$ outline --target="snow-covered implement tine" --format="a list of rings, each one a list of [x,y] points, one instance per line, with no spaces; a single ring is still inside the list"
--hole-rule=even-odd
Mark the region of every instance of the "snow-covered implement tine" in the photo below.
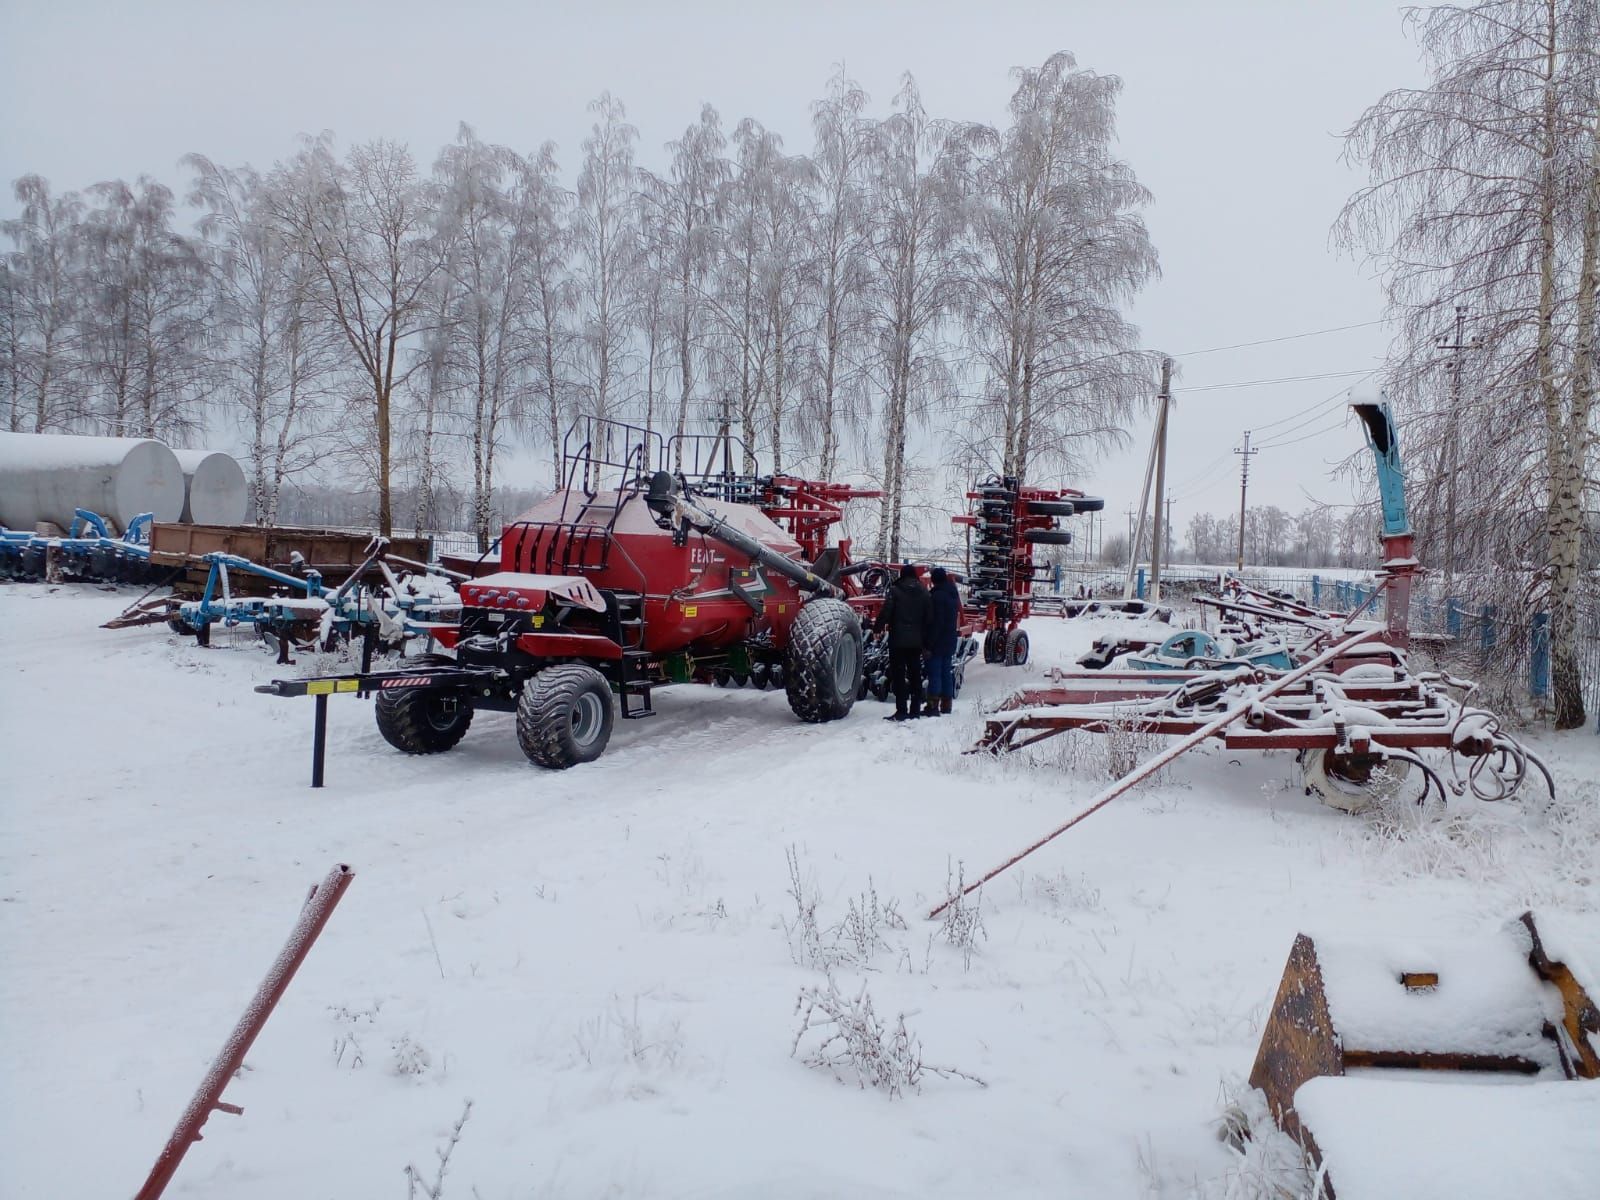
[[[967,895],[1045,845],[1181,755],[1244,716],[1262,700],[1297,682],[1346,654],[1356,645],[1379,637],[1384,631],[1373,629],[1355,633],[1310,661],[1266,684],[1252,694],[1118,780],[1095,797],[1086,808],[1061,825],[965,887],[958,895]],[[928,919],[937,919],[958,896],[950,896],[929,912]],[[1008,733],[1025,724],[1024,718],[1003,724]]]
[[[313,885],[294,928],[183,1113],[135,1200],[155,1200],[163,1194],[191,1144],[202,1139],[201,1130],[213,1109],[239,1115],[243,1109],[220,1098],[313,945],[354,876],[352,867],[338,863],[319,884]]]

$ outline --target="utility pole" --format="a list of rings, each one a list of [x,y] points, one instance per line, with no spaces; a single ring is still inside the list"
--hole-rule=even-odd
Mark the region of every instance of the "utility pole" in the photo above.
[[[1172,360],[1163,355],[1161,366],[1161,385],[1158,400],[1158,411],[1156,435],[1157,452],[1151,556],[1151,602],[1160,602],[1161,590],[1161,569],[1165,548],[1167,524],[1163,514],[1169,509],[1165,497],[1165,475],[1168,420],[1171,400],[1170,391]]]
[[[1242,448],[1235,448],[1234,453],[1241,455],[1241,499],[1239,516],[1237,569],[1242,570],[1244,562],[1246,500],[1250,457],[1260,452],[1250,446],[1251,432],[1247,430],[1244,434]]]
[[[1445,594],[1448,599],[1453,593],[1453,576],[1456,564],[1456,482],[1462,382],[1463,351],[1482,349],[1481,337],[1474,336],[1469,343],[1464,336],[1468,308],[1459,304],[1455,308],[1453,340],[1447,340],[1448,335],[1438,335],[1436,349],[1449,352],[1453,356],[1444,363],[1451,376],[1451,404],[1446,445],[1446,460],[1444,469],[1446,496],[1446,519],[1444,564]]]

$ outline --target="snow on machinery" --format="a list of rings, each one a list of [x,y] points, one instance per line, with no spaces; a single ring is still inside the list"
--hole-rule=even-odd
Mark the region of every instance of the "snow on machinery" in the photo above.
[[[584,419],[564,440],[562,486],[502,531],[499,570],[462,581],[460,623],[433,633],[456,657],[430,656],[404,670],[316,680],[281,680],[257,689],[281,696],[316,695],[321,723],[327,694],[373,690],[378,728],[389,744],[409,753],[439,753],[458,745],[477,709],[516,712],[518,743],[526,756],[541,767],[566,768],[600,756],[617,720],[653,716],[652,691],[663,685],[755,673],[782,680],[792,710],[804,722],[827,722],[847,715],[860,692],[863,641],[860,618],[840,585],[823,577],[803,555],[801,543],[762,510],[755,480],[728,472],[650,470],[648,464],[683,460],[686,446],[700,453],[719,439],[692,435],[663,444],[660,435],[622,423]]]
[[[146,583],[154,575],[150,560],[151,513],[145,512],[131,518],[121,536],[113,535],[106,519],[91,510],[78,508],[65,537],[0,528],[0,578],[19,581],[125,583]]]
[[[893,572],[882,562],[851,562],[849,540],[827,545],[828,530],[842,519],[844,503],[877,494],[842,484],[733,472],[733,439],[728,434],[661,436],[620,422],[584,418],[564,438],[561,487],[503,530],[496,544],[498,571],[482,559],[463,574],[459,625],[429,631],[454,657],[428,656],[406,670],[304,680],[278,680],[257,690],[283,696],[314,695],[321,729],[328,694],[376,692],[378,727],[388,742],[407,753],[438,753],[458,745],[477,709],[516,712],[518,743],[530,761],[556,770],[592,760],[604,751],[616,720],[651,717],[655,687],[688,682],[783,686],[794,714],[808,722],[834,721],[885,681],[872,668],[883,648],[862,635],[882,606]],[[1005,580],[965,609],[957,672],[977,652],[979,631],[1011,633],[1024,614],[1033,572],[1026,550]],[[1049,544],[1059,515],[1099,505],[1075,493],[1024,492],[1012,505],[1056,503],[1057,509],[1026,511],[1021,526],[995,520],[1018,545]],[[1012,640],[1012,662],[1026,660],[1026,641]],[[665,461],[680,464],[676,471],[649,469]],[[320,752],[314,751],[313,778],[320,778]]]
[[[1018,748],[1071,729],[1099,732],[1130,724],[1157,733],[1184,736],[1188,745],[1215,736],[1231,749],[1291,749],[1298,752],[1307,790],[1332,806],[1355,812],[1400,791],[1414,771],[1423,795],[1471,792],[1483,800],[1512,796],[1533,769],[1554,789],[1540,760],[1502,729],[1493,714],[1464,703],[1473,685],[1438,673],[1412,673],[1407,662],[1410,592],[1419,567],[1405,505],[1404,482],[1396,433],[1387,404],[1355,404],[1376,462],[1382,503],[1384,560],[1379,591],[1387,600],[1385,624],[1359,620],[1363,609],[1351,614],[1323,613],[1275,596],[1234,586],[1227,597],[1200,600],[1242,620],[1241,633],[1299,634],[1288,648],[1294,667],[1288,674],[1246,656],[1219,660],[1198,655],[1192,669],[1053,672],[1051,686],[1021,691],[990,716],[978,748],[995,752]],[[1451,756],[1452,783],[1418,755],[1419,750],[1444,750]]]
[[[1600,986],[1576,929],[1552,914],[1549,920],[1530,911],[1485,936],[1452,939],[1403,937],[1374,944],[1348,944],[1300,933],[1293,943],[1248,1081],[1265,1098],[1265,1117],[1300,1144],[1317,1176],[1316,1195],[1351,1200],[1400,1195],[1566,1195],[1559,1180],[1573,1181],[1570,1158],[1517,1152],[1525,1146],[1589,1147],[1588,1160],[1600,1165],[1600,1143],[1593,1138],[1600,1118]],[[1260,1132],[1243,1109],[1230,1114],[1227,1133],[1236,1148]],[[1419,1105],[1430,1115],[1429,1121],[1411,1120]]]
[[[1034,562],[1035,547],[1071,544],[1071,532],[1059,527],[1059,518],[1103,510],[1105,500],[1068,488],[1050,489],[1023,485],[1018,478],[995,475],[967,492],[971,512],[952,518],[952,523],[970,529],[972,538],[966,603],[981,621],[984,662],[1019,666],[1029,659],[1028,634],[1019,627],[1031,610],[1033,585],[1048,577],[1051,568]]]

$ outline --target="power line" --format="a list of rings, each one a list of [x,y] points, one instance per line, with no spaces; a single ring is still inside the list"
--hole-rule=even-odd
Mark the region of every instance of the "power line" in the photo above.
[[[1186,502],[1203,492],[1211,490],[1215,483],[1224,477],[1231,468],[1231,463],[1225,460],[1232,456],[1225,454],[1215,467],[1202,475],[1189,480],[1178,492],[1179,502]]]
[[[1185,394],[1239,388],[1261,386],[1355,376],[1365,376],[1373,373],[1373,368],[1263,379],[1189,387],[1183,389]]]
[[[1174,487],[1175,491],[1182,492],[1186,490],[1197,480],[1209,474],[1220,464],[1226,463],[1229,457],[1229,453],[1225,452],[1186,477]]]
[[[1342,428],[1346,422],[1342,415],[1339,421],[1322,429],[1315,430],[1308,434],[1296,438],[1271,442],[1263,444],[1257,448],[1263,450],[1284,447],[1298,444],[1311,439],[1324,436]]]
[[[1318,414],[1311,416],[1312,421],[1325,410],[1331,410],[1334,405],[1342,400],[1362,380],[1358,379],[1350,384],[1342,386],[1335,392],[1326,398],[1296,412],[1259,427],[1261,429],[1272,429],[1310,414]],[[1302,426],[1297,425],[1272,436],[1280,437]],[[1377,373],[1375,369],[1367,372],[1367,376]]]
[[[1183,358],[1194,357],[1211,353],[1290,341],[1384,324],[1386,320],[1380,319],[1371,321],[1253,341],[1209,348],[1178,354],[1174,357]]]

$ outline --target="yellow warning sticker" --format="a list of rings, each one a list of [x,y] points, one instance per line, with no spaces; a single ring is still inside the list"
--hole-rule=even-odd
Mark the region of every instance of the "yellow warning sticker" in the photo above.
[[[334,680],[318,680],[307,683],[306,695],[324,695],[331,694],[334,690]]]
[[[697,616],[698,606],[694,605],[689,605],[684,607],[684,617],[693,617]]]
[[[778,604],[777,610],[779,614],[784,614],[786,611],[786,604]]]
[[[532,626],[536,629],[541,628],[545,619],[543,614],[533,614],[531,621]]]
[[[335,690],[340,693],[350,693],[357,692],[360,687],[360,681],[355,679],[346,679],[337,681]]]

